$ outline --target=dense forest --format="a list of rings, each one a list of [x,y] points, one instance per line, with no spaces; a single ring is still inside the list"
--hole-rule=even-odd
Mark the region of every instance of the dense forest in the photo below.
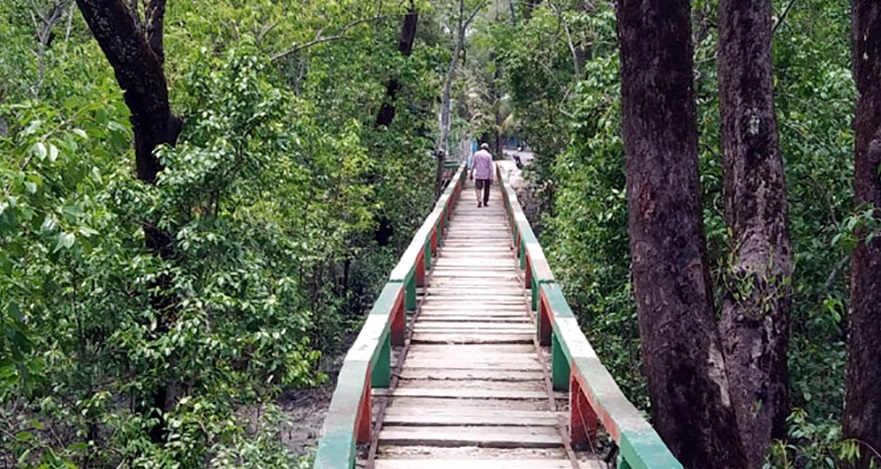
[[[433,204],[442,182],[443,162],[467,158],[472,140],[488,142],[498,158],[508,138],[524,142],[534,154],[520,197],[585,333],[629,399],[644,412],[676,456],[689,468],[881,467],[881,212],[881,8],[873,0],[608,0],[279,1],[265,0],[3,0],[0,11],[0,467],[309,467],[310,454],[292,450],[282,437],[287,418],[280,401],[333,379],[335,357],[346,349],[392,266]]]

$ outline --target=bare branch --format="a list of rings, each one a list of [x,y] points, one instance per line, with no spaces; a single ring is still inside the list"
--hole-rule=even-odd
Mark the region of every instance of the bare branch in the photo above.
[[[475,18],[478,13],[485,7],[488,2],[488,0],[484,0],[473,10],[468,19],[464,24],[464,26],[466,29]]]
[[[784,22],[788,14],[795,3],[796,0],[790,0],[784,9],[780,16],[774,23],[771,34],[773,35],[781,24]]]
[[[323,36],[320,30],[317,39],[301,44],[297,45],[287,50],[277,53],[271,57],[271,61],[276,61],[287,56],[319,44],[339,40],[346,38],[345,34],[350,30],[355,27],[362,24],[379,20],[396,15],[388,14],[373,17],[363,18],[349,23],[342,27],[337,34],[329,36]]]

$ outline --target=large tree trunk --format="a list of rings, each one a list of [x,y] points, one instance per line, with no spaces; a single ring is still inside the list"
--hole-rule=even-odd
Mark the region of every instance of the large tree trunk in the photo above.
[[[418,15],[411,1],[411,6],[409,12],[404,17],[401,30],[398,51],[405,57],[411,57],[418,21]],[[397,93],[400,88],[400,84],[396,78],[391,78],[387,85],[387,99],[382,105],[375,120],[374,127],[389,126],[395,117],[395,101]]]
[[[787,352],[790,300],[791,253],[787,220],[787,202],[774,105],[771,54],[771,0],[721,0],[719,7],[719,42],[718,61],[726,220],[732,232],[733,264],[728,266],[726,291],[722,306],[721,331],[732,401],[750,468],[761,468],[772,438],[786,438],[785,419],[789,412],[788,391]]]
[[[689,2],[685,0],[619,0],[618,5],[618,32],[621,55],[622,107],[632,269],[641,339],[641,348],[652,406],[653,424],[663,439],[686,468],[744,468],[746,462],[729,396],[728,381],[714,317],[705,246],[698,173],[696,115],[692,80],[693,66]]]
[[[881,236],[876,236],[870,241],[866,241],[867,229],[858,233],[862,239],[853,252],[851,278],[851,305],[847,351],[844,436],[862,442],[861,459],[857,467],[868,468],[871,460],[881,465],[881,361],[878,357],[878,345],[881,340]],[[871,0],[854,0],[852,4],[853,22],[853,73],[859,94],[855,118],[855,178],[854,182],[855,204],[860,212],[873,208],[875,223],[881,223],[881,182],[878,171],[881,166],[881,3]]]
[[[137,173],[138,178],[152,184],[162,166],[152,152],[160,144],[175,144],[180,131],[181,120],[171,112],[167,86],[163,71],[164,55],[162,33],[165,5],[165,0],[151,0],[146,9],[146,21],[142,24],[136,13],[129,9],[126,2],[119,0],[76,0],[78,5],[94,36],[114,70],[118,82],[124,93],[124,99],[131,112],[130,120],[134,129]]]
[[[124,99],[131,113],[130,120],[133,126],[137,177],[148,184],[154,184],[163,165],[153,153],[154,149],[161,144],[175,145],[181,129],[181,119],[173,114],[169,104],[167,83],[164,74],[163,26],[166,0],[152,0],[146,4],[144,21],[122,0],[75,0],[86,22],[113,69],[117,80],[124,93]],[[148,222],[143,225],[146,247],[153,253],[168,260],[173,254],[173,236]],[[164,428],[161,416],[171,408],[172,385],[168,384],[157,389],[151,399],[153,409],[144,409],[149,414],[159,409],[160,423],[151,430],[150,435],[154,442],[164,441]],[[151,296],[151,305],[162,318],[156,333],[162,333],[168,330],[168,310],[175,306],[173,295],[160,293]],[[164,276],[157,280],[155,287],[165,293],[171,288],[171,279]]]

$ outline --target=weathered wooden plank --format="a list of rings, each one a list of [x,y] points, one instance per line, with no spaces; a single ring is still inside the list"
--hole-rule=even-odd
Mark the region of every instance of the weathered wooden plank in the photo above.
[[[536,362],[535,363],[525,362],[488,362],[484,361],[480,362],[451,362],[441,359],[429,360],[431,359],[407,359],[407,367],[411,369],[436,369],[440,368],[453,369],[484,370],[507,370],[520,371],[541,370],[542,366]]]
[[[557,418],[552,412],[535,412],[531,415],[515,415],[510,411],[492,414],[484,413],[470,413],[466,414],[454,412],[444,413],[430,413],[415,409],[411,410],[405,413],[395,413],[387,411],[383,419],[383,425],[412,426],[538,426],[557,426]]]
[[[492,344],[515,343],[524,343],[528,344],[533,342],[532,334],[495,334],[491,335],[450,333],[424,332],[425,333],[414,332],[411,342],[418,344],[444,343],[449,344]]]
[[[399,397],[426,397],[456,399],[464,398],[469,399],[488,399],[503,400],[532,399],[548,399],[548,394],[543,391],[528,391],[506,390],[484,389],[462,389],[458,390],[448,389],[418,388],[399,388],[392,390],[381,388],[372,390],[373,396],[380,397],[386,396]],[[558,393],[560,398],[565,398],[569,395],[562,393]]]
[[[391,426],[383,428],[379,435],[379,444],[396,445],[460,446],[471,445],[481,447],[512,448],[545,448],[562,446],[562,439],[556,429],[551,427],[495,427],[491,429],[476,427],[457,426],[445,427],[407,427]]]
[[[521,328],[491,329],[460,329],[424,328],[420,329],[417,324],[415,331],[417,333],[441,334],[454,335],[465,335],[469,334],[478,335],[490,336],[494,335],[505,336],[517,334],[528,334],[527,329]]]
[[[477,379],[481,380],[505,382],[532,381],[543,379],[543,374],[537,370],[532,371],[514,370],[486,369],[461,369],[439,368],[426,369],[406,368],[401,371],[399,377],[404,380],[420,380],[424,379],[441,380],[452,380]]]
[[[468,331],[479,330],[513,330],[519,332],[529,332],[534,331],[534,325],[525,321],[519,323],[515,322],[463,322],[441,321],[418,320],[415,326],[418,330],[464,330]]]
[[[505,323],[515,324],[524,323],[532,325],[533,324],[528,317],[524,315],[510,316],[495,316],[473,315],[462,315],[446,314],[438,315],[432,315],[422,316],[418,319],[420,324],[433,322],[437,323],[460,322],[482,322]]]
[[[567,459],[505,459],[501,458],[485,459],[478,459],[381,459],[375,461],[375,469],[508,469],[525,468],[534,469],[571,469],[573,464]],[[600,469],[606,467],[595,460],[584,460],[579,462],[580,469]]]

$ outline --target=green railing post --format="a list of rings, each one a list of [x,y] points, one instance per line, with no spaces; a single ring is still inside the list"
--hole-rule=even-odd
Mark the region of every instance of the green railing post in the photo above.
[[[375,366],[371,369],[371,386],[374,388],[387,388],[390,386],[391,374],[391,346],[390,333],[383,341]]]
[[[432,253],[430,236],[429,236],[425,245],[424,250],[424,256],[425,270],[427,271],[432,268]]]
[[[406,284],[405,299],[405,306],[406,310],[411,311],[416,310],[417,302],[417,295],[416,276],[414,271],[413,274],[409,276]]]
[[[570,365],[564,353],[556,333],[552,333],[552,379],[553,389],[559,391],[564,391],[569,389],[570,370]]]

